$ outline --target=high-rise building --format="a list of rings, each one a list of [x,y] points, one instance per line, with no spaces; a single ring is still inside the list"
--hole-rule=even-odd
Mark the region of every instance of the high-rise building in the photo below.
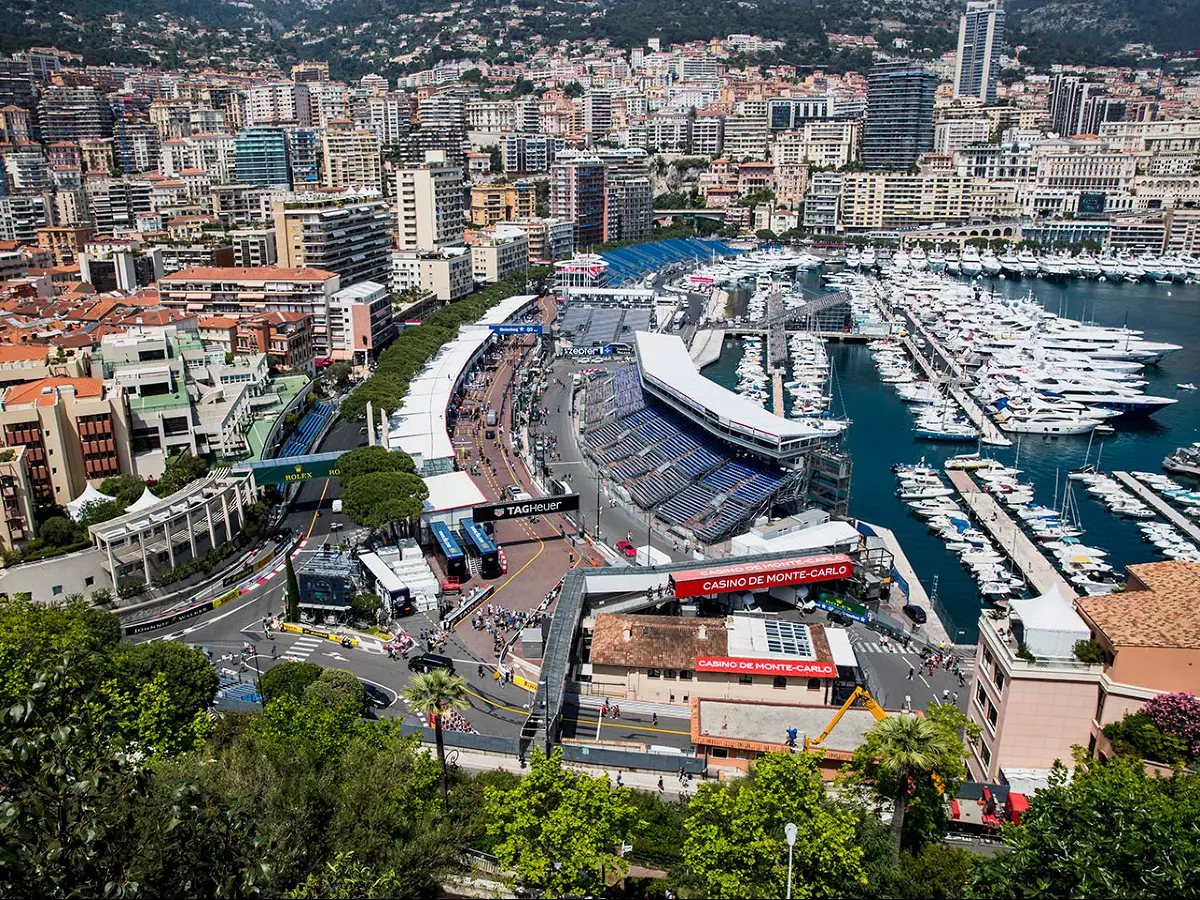
[[[767,115],[770,131],[783,131],[801,128],[810,120],[830,118],[830,105],[827,97],[808,97],[804,98],[778,98],[767,100]]]
[[[152,187],[149,181],[138,180],[101,178],[90,180],[87,187],[91,219],[95,226],[97,235],[111,237],[137,230],[138,218],[153,214]]]
[[[251,127],[260,125],[288,123],[306,127],[313,125],[308,84],[284,81],[251,86],[247,102],[247,122]]]
[[[933,109],[938,76],[913,63],[892,61],[875,65],[869,74],[868,87],[868,110],[862,138],[862,158],[866,168],[874,170],[904,170],[918,163],[921,156],[931,151],[933,144]]]
[[[382,171],[380,149],[378,139],[371,131],[355,129],[326,130],[323,137],[324,170],[323,183],[328,187],[364,187],[383,192]]]
[[[422,166],[399,168],[396,173],[396,203],[398,215],[397,246],[402,250],[432,251],[444,246],[461,244],[464,231],[464,191],[462,169],[448,163],[444,154],[431,150]]]
[[[278,265],[284,268],[314,268],[336,273],[343,287],[370,280],[386,283],[390,272],[391,218],[387,204],[380,197],[365,197],[352,192],[340,195],[321,192],[296,192],[273,198],[272,211]]]
[[[633,241],[644,240],[650,236],[652,221],[652,203],[653,195],[649,178],[618,178],[609,180],[606,186],[605,210],[606,241]]]
[[[607,240],[606,209],[606,189],[607,173],[604,163],[597,157],[578,157],[556,163],[551,167],[551,184],[550,207],[552,216],[573,221],[576,229],[574,245],[578,248],[584,248],[603,243]]]
[[[1085,81],[1082,76],[1059,73],[1052,78],[1050,85],[1049,108],[1052,132],[1065,137],[1081,134],[1096,134],[1104,122],[1119,121],[1124,118],[1126,107],[1125,102],[1109,97],[1105,85]]]
[[[320,181],[320,142],[317,132],[312,129],[286,125],[284,129],[287,138],[288,160],[290,167],[293,186],[299,189],[303,187],[316,187]]]
[[[1004,39],[1005,13],[998,0],[968,0],[965,13],[960,17],[957,50],[957,63],[954,85],[954,97],[975,99],[991,104],[996,100],[996,80]]]
[[[287,134],[280,128],[249,128],[238,133],[234,139],[235,168],[237,180],[242,183],[272,187],[289,188],[291,184]]]
[[[501,141],[500,146],[504,171],[507,173],[546,172],[554,162],[558,153],[563,151],[566,141],[560,136],[517,133],[505,133]]]
[[[116,121],[114,128],[114,147],[116,163],[127,174],[158,171],[160,167],[161,143],[159,129],[148,120],[125,117]]]
[[[584,100],[584,131],[595,140],[605,137],[612,128],[612,95],[610,91],[595,88],[588,90]]]
[[[38,121],[42,140],[46,142],[67,141],[77,142],[83,139],[108,137],[112,135],[113,111],[107,100],[96,88],[89,86],[68,86],[52,85],[45,88],[38,105]]]

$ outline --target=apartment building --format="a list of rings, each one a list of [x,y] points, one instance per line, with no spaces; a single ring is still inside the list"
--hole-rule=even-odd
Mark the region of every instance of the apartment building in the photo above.
[[[527,218],[536,216],[536,190],[533,182],[519,181],[514,183],[504,184],[482,184],[472,185],[471,192],[470,220],[472,225],[485,227],[519,218]]]
[[[378,196],[353,191],[332,193],[308,191],[273,196],[271,207],[278,263],[284,268],[315,268],[337,273],[345,286],[368,280],[386,282],[390,264],[389,255],[393,245],[391,234],[391,214],[388,204]]]
[[[548,172],[555,161],[558,154],[564,150],[565,140],[560,136],[531,133],[507,133],[502,136],[499,144],[505,173],[519,173]]]
[[[356,365],[365,365],[376,357],[377,353],[393,340],[396,334],[391,304],[391,295],[385,284],[365,281],[337,291],[330,299],[328,311],[328,357],[337,360],[344,360]]]
[[[868,81],[868,109],[862,137],[862,159],[869,170],[903,171],[918,163],[920,157],[932,149],[934,100],[938,82],[938,76],[912,63],[892,61],[876,64],[871,70]]]
[[[330,352],[329,325],[329,307],[333,296],[341,287],[337,273],[310,268],[259,267],[255,268],[204,268],[190,269],[164,277],[159,283],[160,301],[167,306],[210,315],[246,316],[274,310],[308,313],[312,320],[314,348],[318,355],[328,356]]]
[[[29,468],[28,450],[22,445],[0,449],[0,505],[3,509],[3,514],[0,518],[0,552],[11,550],[22,545],[35,537],[37,503]]]
[[[311,317],[306,313],[275,310],[233,320],[224,317],[223,321],[233,321],[234,335],[231,351],[237,356],[265,354],[270,364],[280,368],[313,373],[315,355]]]
[[[130,420],[125,396],[119,386],[108,386],[98,378],[52,377],[7,387],[0,396],[0,433],[7,448],[24,448],[23,456],[35,507],[40,508],[65,504],[83,492],[89,482],[132,471]]]
[[[823,234],[833,234],[838,228],[841,215],[841,201],[844,177],[842,173],[832,172],[818,172],[812,174],[805,198],[803,224],[806,229]]]
[[[426,163],[420,166],[397,169],[396,175],[396,201],[398,220],[397,244],[400,250],[428,251],[462,243],[465,221],[464,217],[463,174],[461,168],[449,164],[444,153],[432,151],[426,155]]]
[[[76,224],[70,225],[44,227],[37,230],[37,247],[47,250],[53,254],[55,265],[60,267],[74,264],[87,243],[93,239],[95,231],[91,226]]]
[[[575,227],[572,221],[553,218],[531,217],[532,218],[514,220],[511,224],[525,232],[528,238],[528,255],[531,263],[546,263],[569,256],[573,250]]]
[[[495,283],[528,268],[529,260],[528,250],[529,242],[526,232],[517,226],[509,224],[497,224],[483,233],[472,237],[471,250],[473,277],[476,283]]]
[[[840,222],[847,233],[966,221],[968,217],[968,182],[960,176],[946,173],[909,175],[885,173],[848,173],[843,176],[840,203]]]
[[[289,189],[292,184],[292,176],[287,135],[282,128],[261,127],[245,129],[234,136],[234,166],[238,182],[278,189]]]
[[[728,116],[724,122],[722,153],[734,161],[755,160],[766,160],[769,141],[769,130],[765,116]]]
[[[1075,745],[1103,756],[1108,746],[1101,729],[1135,711],[1159,692],[1200,692],[1200,564],[1173,561],[1129,566],[1127,591],[1069,601],[1054,592],[1033,599],[1012,601],[1005,617],[982,616],[968,715],[981,729],[980,739],[969,747],[968,769],[973,779],[994,784],[1010,769],[1049,769],[1057,760],[1071,765]],[[1089,664],[1079,661],[1074,652],[1076,641],[1094,640],[1103,653],[1104,663]]]
[[[837,120],[808,121],[796,130],[781,133],[776,136],[773,147],[772,158],[777,165],[795,166],[806,165],[839,168],[846,166],[857,159],[860,127],[857,120]]]
[[[277,257],[275,233],[273,228],[266,229],[243,229],[231,231],[228,235],[233,247],[234,259],[233,265],[240,268],[248,268],[277,265]]]
[[[937,154],[952,154],[961,149],[978,144],[987,144],[991,141],[992,125],[991,120],[985,117],[975,118],[947,119],[935,124],[933,152]]]
[[[439,301],[446,302],[464,297],[473,291],[474,283],[472,257],[469,247],[443,247],[433,251],[393,251],[390,287],[395,294],[410,288],[417,287],[434,294]]]
[[[323,184],[328,188],[365,188],[379,192],[383,190],[382,164],[378,139],[374,133],[368,130],[351,129],[325,130],[322,139],[324,161]]]

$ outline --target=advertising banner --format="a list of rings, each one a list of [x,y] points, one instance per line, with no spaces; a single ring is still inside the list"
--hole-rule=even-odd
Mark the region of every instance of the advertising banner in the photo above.
[[[845,554],[828,554],[802,558],[785,559],[707,568],[673,574],[672,578],[676,599],[707,595],[745,591],[758,592],[773,587],[835,580],[850,577],[853,572],[853,561]]]
[[[754,658],[697,657],[696,662],[696,672],[717,672],[721,673],[824,678],[834,678],[837,674],[835,663],[818,661]]]

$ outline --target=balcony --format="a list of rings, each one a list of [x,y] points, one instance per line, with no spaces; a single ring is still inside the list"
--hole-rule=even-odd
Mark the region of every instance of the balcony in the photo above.
[[[1020,650],[1023,627],[1016,616],[1005,615],[999,618],[992,618],[992,610],[981,616],[981,643],[983,639],[982,633],[985,629],[993,634],[1005,658],[1007,668],[1015,675],[1022,672],[1031,674],[1039,672],[1049,675],[1054,671],[1078,675],[1100,675],[1103,671],[1104,665],[1084,663],[1074,658],[1051,658],[1041,659],[1022,656]],[[988,649],[994,649],[992,642],[987,642]]]

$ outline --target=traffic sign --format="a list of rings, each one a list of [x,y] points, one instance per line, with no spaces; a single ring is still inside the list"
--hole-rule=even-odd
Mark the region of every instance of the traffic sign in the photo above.
[[[477,506],[473,508],[472,518],[476,523],[529,517],[531,516],[566,512],[578,510],[580,505],[579,494],[564,495]]]
[[[498,334],[541,334],[544,327],[540,324],[494,324],[490,326],[493,333]]]

